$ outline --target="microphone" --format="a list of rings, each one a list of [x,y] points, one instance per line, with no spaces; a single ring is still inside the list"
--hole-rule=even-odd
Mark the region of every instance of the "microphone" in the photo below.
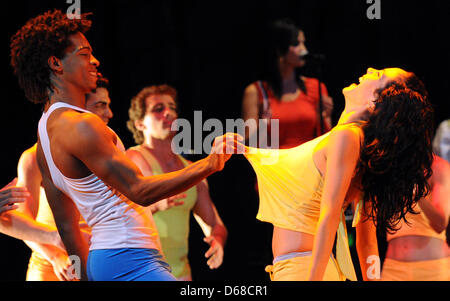
[[[310,53],[306,52],[305,54],[300,55],[301,58],[306,61],[310,60],[321,61],[325,61],[326,58],[324,54],[316,53]]]

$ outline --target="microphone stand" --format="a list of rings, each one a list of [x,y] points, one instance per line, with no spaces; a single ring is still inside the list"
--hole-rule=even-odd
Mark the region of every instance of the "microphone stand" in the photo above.
[[[322,73],[323,69],[322,67],[323,63],[325,60],[325,55],[321,54],[307,54],[304,56],[307,60],[314,61],[314,64],[313,64],[315,68],[310,69],[311,71],[314,70],[313,75],[315,70],[316,72],[315,76],[317,77],[318,81],[318,91],[319,99],[318,104],[319,122],[320,120],[319,129],[319,136],[323,134],[324,134],[325,125],[324,124],[324,119],[322,114],[324,105],[323,106],[322,93],[321,87],[322,81]]]
[[[319,60],[318,65],[318,70],[317,74],[318,80],[318,91],[319,99],[318,106],[320,122],[320,135],[324,134],[324,130],[325,126],[324,125],[323,111],[323,107],[322,92],[321,87],[322,67],[322,62],[323,61]]]

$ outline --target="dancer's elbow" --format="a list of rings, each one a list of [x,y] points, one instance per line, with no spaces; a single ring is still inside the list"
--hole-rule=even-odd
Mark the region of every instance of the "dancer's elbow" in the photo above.
[[[141,206],[146,207],[147,207],[153,204],[162,199],[162,197],[158,197],[158,192],[152,189],[149,189],[148,185],[143,185],[145,184],[141,181],[138,182],[131,185],[130,186],[129,192],[127,196],[131,201]]]

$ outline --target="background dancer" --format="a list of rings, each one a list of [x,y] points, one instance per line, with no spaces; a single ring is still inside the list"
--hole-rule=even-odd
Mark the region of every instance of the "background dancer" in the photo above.
[[[264,79],[250,84],[245,90],[243,99],[242,110],[244,120],[254,120],[258,125],[259,119],[279,119],[279,149],[291,148],[313,139],[328,131],[331,127],[331,117],[333,106],[333,100],[328,95],[327,89],[322,82],[321,87],[323,109],[319,114],[319,79],[306,77],[299,74],[299,69],[305,65],[305,56],[308,52],[305,45],[305,33],[288,20],[280,20],[272,24],[268,42],[269,48],[271,49],[270,64]],[[256,129],[247,129],[246,139],[250,139],[251,135],[256,135],[260,132]],[[270,141],[263,141],[267,143],[270,147]],[[320,123],[323,118],[323,125]],[[258,141],[260,146],[262,141]]]
[[[401,220],[398,226],[399,230],[396,233],[387,235],[388,245],[382,271],[382,280],[387,281],[450,281],[450,249],[446,241],[446,230],[450,216],[450,164],[445,160],[435,155],[432,167],[433,174],[429,180],[431,192],[427,197],[421,198],[413,210],[418,214],[408,213],[405,217],[407,222]]]

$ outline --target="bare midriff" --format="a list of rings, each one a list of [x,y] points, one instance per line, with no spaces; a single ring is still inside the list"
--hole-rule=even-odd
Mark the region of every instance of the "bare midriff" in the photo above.
[[[314,240],[314,235],[302,232],[285,229],[274,226],[273,236],[272,241],[272,249],[274,258],[278,256],[288,254],[294,252],[303,252],[312,251]]]
[[[418,261],[431,260],[450,257],[450,249],[445,241],[437,238],[431,237],[410,235],[412,236],[403,236],[394,238],[389,241],[386,256],[388,258],[399,261]]]

